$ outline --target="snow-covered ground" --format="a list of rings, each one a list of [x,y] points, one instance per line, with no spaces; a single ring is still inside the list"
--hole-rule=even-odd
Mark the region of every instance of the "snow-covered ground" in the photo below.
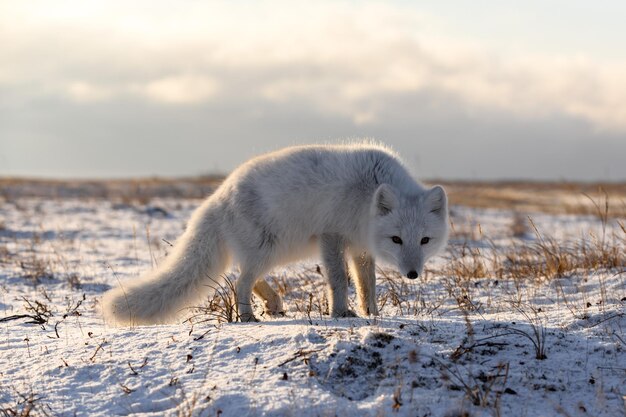
[[[148,204],[126,204],[84,199],[17,199],[0,204],[0,415],[104,416],[134,414],[146,415],[257,416],[626,416],[626,267],[567,270],[558,277],[527,276],[524,280],[497,273],[495,260],[506,266],[509,250],[535,245],[549,235],[566,247],[585,238],[594,243],[605,237],[606,245],[617,249],[623,261],[625,233],[616,220],[609,220],[605,232],[598,217],[531,214],[541,238],[527,225],[527,233],[514,233],[513,223],[521,218],[508,211],[453,208],[454,233],[447,252],[430,263],[426,275],[415,282],[401,278],[384,266],[379,272],[378,289],[381,317],[336,320],[329,318],[323,278],[314,259],[276,270],[267,280],[284,295],[287,316],[254,323],[220,323],[218,317],[227,311],[189,311],[190,321],[174,325],[127,328],[106,327],[99,313],[99,300],[106,290],[155,266],[167,253],[199,200],[153,200]],[[487,264],[482,275],[458,276],[451,267],[469,253]],[[228,275],[235,280],[237,270]]]

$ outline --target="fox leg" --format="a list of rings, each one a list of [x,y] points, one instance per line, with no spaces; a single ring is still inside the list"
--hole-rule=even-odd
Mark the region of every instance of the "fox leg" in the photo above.
[[[378,310],[376,301],[376,287],[375,262],[371,255],[366,252],[358,254],[353,254],[352,257],[355,275],[355,283],[356,285],[360,308],[363,313],[369,315],[378,315]]]
[[[253,289],[253,293],[260,297],[264,302],[265,312],[271,316],[277,316],[279,315],[284,316],[283,304],[280,296],[271,287],[264,278],[260,278],[256,283]]]
[[[239,318],[241,322],[252,322],[259,321],[254,315],[251,302],[252,291],[259,276],[263,274],[264,271],[259,271],[258,268],[251,267],[247,265],[241,265],[241,273],[235,284],[236,299]]]
[[[325,268],[328,281],[330,288],[330,293],[331,317],[356,317],[356,314],[348,308],[347,298],[348,282],[345,257],[346,243],[344,238],[336,234],[322,234],[320,241],[322,258]]]

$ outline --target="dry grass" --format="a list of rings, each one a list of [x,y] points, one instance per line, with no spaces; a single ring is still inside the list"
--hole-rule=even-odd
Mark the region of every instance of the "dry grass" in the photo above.
[[[220,279],[209,278],[212,295],[208,300],[207,304],[203,306],[193,308],[198,312],[189,318],[189,321],[193,323],[209,322],[226,323],[231,323],[239,320],[239,312],[236,300],[236,292],[234,282],[228,276],[224,276]]]
[[[31,391],[27,393],[18,392],[18,391],[14,389],[15,393],[13,396],[16,402],[12,405],[0,405],[0,416],[5,417],[17,417],[46,416],[53,415],[49,411],[49,407],[43,406],[40,403],[41,396],[36,394]]]
[[[626,183],[591,183],[569,182],[543,182],[501,181],[481,182],[447,181],[429,181],[429,183],[438,183],[445,187],[452,205],[459,205],[478,208],[507,209],[519,212],[540,212],[557,214],[598,215],[598,210],[594,202],[603,200],[605,196],[611,196],[611,209],[607,215],[611,218],[626,218]]]
[[[620,229],[607,233],[612,210],[607,193],[601,202],[588,198],[595,211],[594,215],[601,220],[602,230],[600,236],[594,235],[584,236],[574,241],[562,241],[546,235],[539,230],[530,216],[524,221],[518,213],[514,216],[510,231],[514,237],[528,237],[530,229],[535,238],[531,240],[517,239],[503,248],[497,247],[492,241],[488,250],[473,246],[471,243],[483,239],[480,227],[459,231],[452,225],[452,237],[463,241],[461,245],[451,246],[451,259],[443,273],[454,278],[455,287],[464,287],[463,281],[487,277],[506,278],[517,280],[535,280],[561,278],[576,273],[600,270],[617,270],[621,273],[626,267],[626,228],[621,220],[615,220]]]
[[[210,194],[223,180],[223,176],[202,176],[190,178],[159,178],[96,180],[50,180],[19,178],[0,178],[0,195],[7,201],[12,201],[21,197],[67,198],[102,198],[127,204],[135,202],[144,204],[156,197],[203,198]]]
[[[626,183],[537,182],[511,181],[460,181],[432,180],[426,182],[432,184],[441,184],[446,188],[452,205],[461,205],[470,207],[508,209],[520,212],[542,212],[554,214],[582,214],[594,215],[598,212],[588,197],[597,202],[606,194],[611,195],[612,207],[609,214],[611,218],[626,217]],[[204,176],[184,178],[158,178],[99,180],[48,180],[21,178],[0,178],[0,195],[8,202],[18,197],[77,198],[102,198],[129,204],[135,202],[144,204],[156,197],[203,198],[210,194],[224,179],[223,175]]]
[[[504,363],[498,364],[492,373],[487,374],[483,372],[477,375],[475,375],[452,365],[448,365],[436,359],[441,368],[442,379],[448,382],[448,387],[452,390],[463,391],[466,397],[473,405],[483,407],[491,407],[496,416],[500,416],[500,402],[501,396],[507,383],[509,368],[509,363]]]

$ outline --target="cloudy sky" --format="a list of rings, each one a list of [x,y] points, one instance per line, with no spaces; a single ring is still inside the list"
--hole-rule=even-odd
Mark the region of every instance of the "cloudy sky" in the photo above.
[[[527,179],[626,180],[626,3],[622,1],[587,2],[574,0],[441,2],[295,1],[58,1],[0,0],[0,175],[74,177],[182,176],[228,171],[252,155],[291,144],[334,141],[361,137],[376,138],[394,146],[419,176],[464,179]]]

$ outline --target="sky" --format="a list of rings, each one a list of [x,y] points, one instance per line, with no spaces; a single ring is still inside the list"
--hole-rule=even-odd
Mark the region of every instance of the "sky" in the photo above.
[[[226,173],[253,155],[290,145],[374,138],[393,146],[417,175],[423,178],[626,181],[626,3],[619,1],[485,1],[459,2],[437,1],[159,1],[0,1],[0,176],[71,178],[112,178],[142,176],[183,176]]]

